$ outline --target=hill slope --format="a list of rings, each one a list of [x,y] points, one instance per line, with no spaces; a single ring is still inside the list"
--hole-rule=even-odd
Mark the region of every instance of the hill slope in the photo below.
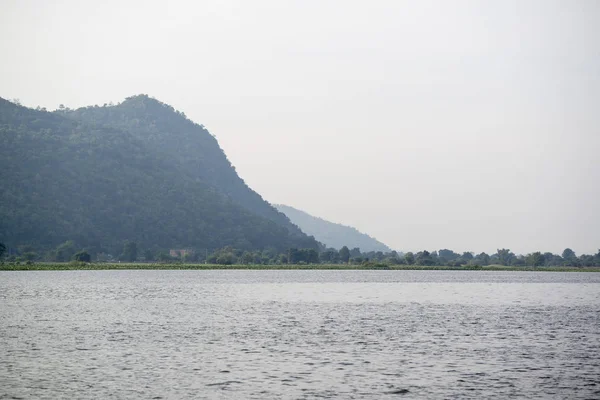
[[[297,225],[306,233],[313,236],[319,241],[329,247],[339,249],[344,246],[351,248],[358,247],[364,252],[376,251],[388,252],[392,250],[384,244],[352,227],[330,222],[320,218],[311,215],[305,212],[286,205],[276,204],[275,207],[289,217],[292,222]]]
[[[0,98],[0,165],[2,188],[0,195],[0,241],[12,245],[29,244],[39,247],[51,247],[67,240],[75,240],[79,245],[103,251],[116,251],[125,240],[134,240],[143,247],[167,249],[173,247],[217,248],[229,245],[244,249],[303,247],[318,248],[318,242],[305,235],[282,214],[278,212],[244,184],[235,172],[215,140],[208,132],[168,106],[144,96],[136,96],[115,107],[91,107],[74,111],[64,110],[52,113],[25,108]],[[181,158],[174,154],[177,149],[181,149]],[[194,153],[199,160],[194,164]]]
[[[166,157],[175,164],[179,172],[197,181],[202,182],[214,188],[253,213],[263,216],[287,228],[291,233],[303,236],[298,228],[290,223],[289,219],[264,200],[259,194],[250,189],[238,175],[214,137],[203,126],[193,122],[170,106],[144,95],[139,95],[128,98],[123,102],[115,106],[105,107],[89,107],[72,110],[62,111],[62,114],[70,118],[90,124],[106,126],[122,130],[143,141],[153,151]]]

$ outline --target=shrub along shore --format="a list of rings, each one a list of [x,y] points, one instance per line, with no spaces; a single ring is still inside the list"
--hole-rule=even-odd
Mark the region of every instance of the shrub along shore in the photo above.
[[[293,264],[268,265],[258,264],[244,264],[230,265],[208,264],[166,263],[86,263],[80,262],[58,263],[6,263],[0,264],[0,271],[41,271],[64,270],[440,270],[467,271],[471,270],[492,271],[537,271],[560,272],[600,272],[600,267],[576,267],[560,266],[536,267],[491,265],[483,266],[431,266],[409,265],[389,265],[381,263],[347,264],[307,264],[303,265]]]

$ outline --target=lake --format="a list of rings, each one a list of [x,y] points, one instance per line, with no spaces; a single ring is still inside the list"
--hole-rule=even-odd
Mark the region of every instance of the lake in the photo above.
[[[54,271],[0,272],[0,398],[134,398],[145,399],[220,398],[338,398],[342,399],[383,398],[560,398],[581,399],[600,398],[600,273],[457,271],[275,271],[271,270],[191,271],[140,270],[136,271]]]

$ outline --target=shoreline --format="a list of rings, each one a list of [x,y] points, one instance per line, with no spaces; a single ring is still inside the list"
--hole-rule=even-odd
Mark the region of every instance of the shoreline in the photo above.
[[[558,266],[536,267],[529,266],[521,267],[495,265],[483,266],[465,266],[461,267],[439,266],[395,265],[386,265],[378,264],[372,265],[332,264],[282,265],[241,264],[231,265],[206,264],[150,263],[39,263],[27,264],[5,263],[0,265],[0,271],[54,271],[77,270],[340,270],[389,270],[444,271],[517,271],[564,272],[600,272],[600,267],[574,267]]]

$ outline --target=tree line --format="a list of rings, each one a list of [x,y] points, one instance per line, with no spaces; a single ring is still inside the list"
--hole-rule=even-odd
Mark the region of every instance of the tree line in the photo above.
[[[374,262],[389,265],[445,266],[453,267],[498,265],[507,266],[553,266],[600,267],[600,250],[595,254],[584,254],[577,256],[573,249],[567,248],[559,255],[548,252],[534,252],[524,255],[517,255],[509,249],[499,249],[494,254],[466,252],[459,253],[448,249],[401,253],[394,251],[387,252],[377,251],[363,252],[358,248],[349,249],[346,245],[339,250],[332,248],[317,250],[313,248],[289,248],[283,252],[279,251],[274,247],[252,251],[228,246],[216,249],[199,248],[195,249],[175,250],[173,255],[168,249],[140,249],[136,241],[125,241],[117,255],[78,247],[74,241],[69,240],[52,249],[36,250],[32,245],[22,245],[15,248],[8,248],[0,242],[0,260],[11,262],[68,262],[72,261],[85,262],[173,262],[202,263],[226,265],[245,264],[293,264],[297,265],[308,264],[360,264]]]

